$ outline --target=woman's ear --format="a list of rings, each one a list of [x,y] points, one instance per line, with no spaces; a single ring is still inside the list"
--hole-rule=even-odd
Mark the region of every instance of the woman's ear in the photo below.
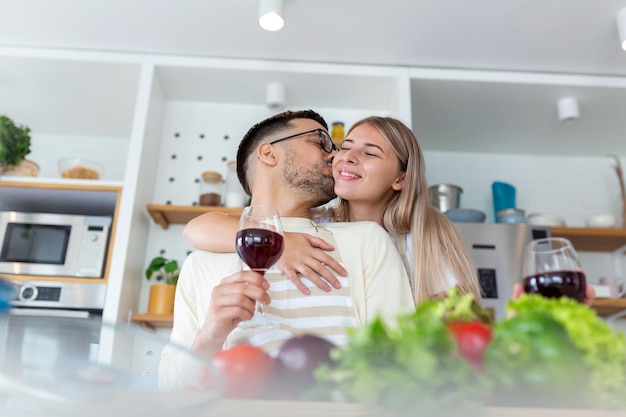
[[[406,175],[406,174],[404,171],[394,182],[392,185],[392,189],[398,191],[402,190],[404,186]]]
[[[265,164],[273,166],[277,164],[277,158],[275,152],[275,147],[267,142],[263,142],[257,149],[257,156],[260,161]]]

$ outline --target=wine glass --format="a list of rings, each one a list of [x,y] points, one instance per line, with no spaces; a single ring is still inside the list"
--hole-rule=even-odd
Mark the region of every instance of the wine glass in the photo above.
[[[239,223],[239,229],[236,236],[236,250],[239,256],[250,269],[263,275],[269,268],[277,262],[282,253],[284,245],[283,231],[279,215],[276,209],[268,205],[246,206],[241,215]],[[239,328],[264,327],[278,328],[278,322],[269,319],[264,315],[262,304],[257,300],[253,319],[239,323]]]
[[[530,241],[525,250],[523,268],[523,281],[525,293],[537,293],[549,298],[556,298],[566,296],[575,299],[580,302],[584,301],[586,282],[586,275],[581,265],[576,252],[571,242],[564,238],[552,237]]]

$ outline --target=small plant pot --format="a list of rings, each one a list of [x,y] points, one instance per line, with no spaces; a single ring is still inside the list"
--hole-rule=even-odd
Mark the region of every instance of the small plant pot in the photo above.
[[[15,166],[4,167],[0,167],[0,174],[7,176],[22,176],[37,177],[39,173],[39,165],[33,161],[28,159],[22,159],[19,165]]]
[[[174,301],[176,286],[171,284],[155,284],[150,287],[148,307],[148,314],[165,315],[172,315],[174,310]]]

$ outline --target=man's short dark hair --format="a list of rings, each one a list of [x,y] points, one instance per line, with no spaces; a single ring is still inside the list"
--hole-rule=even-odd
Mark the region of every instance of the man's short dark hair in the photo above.
[[[287,129],[292,126],[291,121],[295,119],[310,119],[316,121],[326,129],[329,127],[323,117],[313,110],[301,110],[297,111],[287,111],[279,113],[256,124],[249,129],[240,142],[237,153],[237,174],[245,192],[251,196],[250,188],[247,180],[246,173],[248,169],[248,160],[251,153],[255,151],[259,144],[269,136],[276,133]]]

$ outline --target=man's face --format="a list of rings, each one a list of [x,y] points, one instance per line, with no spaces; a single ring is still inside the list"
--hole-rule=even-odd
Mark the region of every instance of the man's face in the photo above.
[[[301,136],[273,145],[282,147],[284,163],[283,168],[284,182],[310,201],[312,207],[326,203],[335,197],[334,188],[334,181],[332,175],[332,160],[336,152],[327,153],[320,144],[319,134],[313,133]],[[287,132],[282,135],[287,136],[316,129],[323,129],[322,125],[311,119],[296,119],[291,122],[295,126]]]

